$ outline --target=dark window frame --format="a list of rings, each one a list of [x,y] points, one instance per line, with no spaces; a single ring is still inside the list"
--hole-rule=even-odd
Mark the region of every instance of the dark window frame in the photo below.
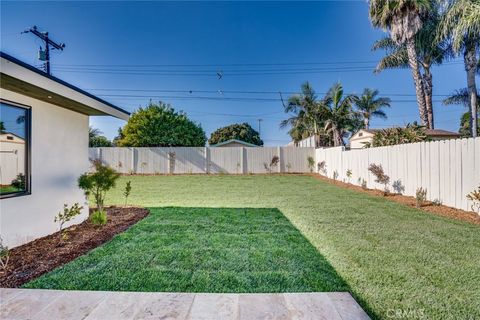
[[[5,193],[0,195],[0,199],[4,199],[18,197],[22,196],[31,195],[31,141],[31,125],[32,127],[31,119],[32,121],[31,112],[31,106],[26,105],[22,104],[12,101],[4,99],[0,99],[0,103],[13,107],[23,109],[25,112],[25,168],[25,190],[21,191]]]

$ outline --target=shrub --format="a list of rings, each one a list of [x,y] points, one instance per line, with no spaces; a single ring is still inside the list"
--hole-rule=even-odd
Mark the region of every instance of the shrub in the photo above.
[[[113,169],[109,167],[104,165],[98,160],[94,160],[93,163],[95,170],[93,173],[85,173],[81,175],[78,179],[78,185],[85,193],[88,198],[91,194],[93,196],[98,210],[103,210],[103,207],[106,194],[108,190],[115,186],[116,182],[120,175]]]
[[[6,271],[8,264],[10,256],[10,252],[8,247],[3,244],[3,240],[1,236],[0,237],[0,265],[3,270]]]
[[[63,228],[64,224],[70,221],[77,216],[81,214],[81,210],[83,209],[83,206],[81,206],[77,203],[76,202],[73,206],[69,207],[68,208],[68,204],[64,204],[63,212],[60,211],[54,219],[54,223],[59,223],[59,243],[60,241],[61,243],[62,239],[67,239],[67,234],[63,230]]]
[[[387,186],[390,181],[390,177],[384,173],[384,171],[381,165],[371,164],[370,165],[368,169],[376,178],[375,181],[376,182],[384,185],[383,195],[385,196],[387,195],[389,191]]]
[[[428,138],[425,132],[425,127],[415,124],[407,124],[405,128],[401,128],[399,127],[384,129],[376,132],[374,136],[371,144],[365,145],[365,147],[374,147],[387,146],[401,144],[418,142],[427,141]]]
[[[170,152],[168,153],[169,165],[169,173],[172,174],[174,173],[175,169],[175,165],[176,153],[174,152]]]
[[[107,222],[107,215],[105,211],[103,210],[97,210],[91,214],[90,217],[90,222],[93,224],[97,226],[101,226],[106,224]]]
[[[307,159],[308,165],[310,172],[313,172],[314,168],[315,161],[313,157],[309,156]]]
[[[416,189],[415,200],[416,198],[416,207],[418,208],[422,207],[421,206],[426,200],[427,189],[423,189],[422,187]]]
[[[442,201],[439,199],[437,198],[433,200],[432,203],[434,206],[440,206],[442,205]]]
[[[477,190],[474,190],[466,196],[468,200],[472,201],[472,203],[471,208],[473,212],[477,212],[480,216],[480,185]]]
[[[127,181],[126,184],[124,192],[125,200],[125,207],[127,204],[127,200],[130,194],[131,190],[131,181]]]
[[[25,190],[26,184],[26,178],[24,174],[23,173],[19,173],[14,180],[11,181],[11,185],[17,189],[21,190]]]
[[[267,172],[272,173],[274,167],[276,167],[278,165],[279,161],[280,160],[278,156],[273,156],[271,160],[270,164],[264,163],[264,166]]]

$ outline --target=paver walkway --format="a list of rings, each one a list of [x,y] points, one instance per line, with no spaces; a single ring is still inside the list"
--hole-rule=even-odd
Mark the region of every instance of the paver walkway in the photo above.
[[[97,319],[105,320],[142,319],[242,319],[326,319],[330,320],[363,319],[370,319],[349,293],[342,292],[334,293],[295,293],[273,294],[224,294],[202,293],[153,293],[131,292],[77,291],[46,290],[32,289],[0,289],[0,319],[43,319],[47,320],[60,319],[84,319],[88,320]]]

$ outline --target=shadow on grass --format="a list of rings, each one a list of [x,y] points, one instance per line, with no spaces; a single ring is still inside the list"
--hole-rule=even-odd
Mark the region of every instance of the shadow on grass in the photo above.
[[[317,250],[290,222],[277,208],[207,208],[163,207],[150,209],[150,215],[123,233],[118,235],[109,242],[81,257],[25,285],[28,288],[123,291],[203,292],[246,293],[351,291],[349,287],[328,262]]]

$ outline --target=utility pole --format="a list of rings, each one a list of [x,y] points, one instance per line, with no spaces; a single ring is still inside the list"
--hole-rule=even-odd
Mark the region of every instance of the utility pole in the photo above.
[[[49,38],[49,32],[42,32],[38,31],[37,26],[34,26],[28,30],[21,33],[32,33],[39,38],[45,42],[45,47],[44,51],[40,46],[38,57],[40,61],[45,61],[45,72],[49,75],[51,74],[50,67],[50,45],[53,49],[62,50],[65,48],[65,44],[61,43],[57,43]]]
[[[261,129],[261,122],[264,120],[262,119],[258,119],[258,132],[260,137]]]

